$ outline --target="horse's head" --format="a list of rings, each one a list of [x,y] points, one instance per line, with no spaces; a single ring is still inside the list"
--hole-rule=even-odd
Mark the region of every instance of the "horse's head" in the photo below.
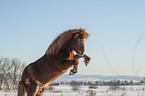
[[[85,51],[84,44],[84,39],[87,39],[89,34],[83,29],[79,28],[81,29],[71,29],[67,31],[66,31],[56,38],[47,50],[47,54],[52,54],[50,55],[54,54],[53,55],[57,53],[62,49],[64,49],[68,48],[77,52],[78,54],[83,55]]]
[[[77,54],[83,55],[85,51],[84,40],[85,39],[87,39],[89,34],[83,29],[79,28],[81,29],[74,29],[74,35],[73,39],[71,43],[71,46],[74,51],[76,51]]]

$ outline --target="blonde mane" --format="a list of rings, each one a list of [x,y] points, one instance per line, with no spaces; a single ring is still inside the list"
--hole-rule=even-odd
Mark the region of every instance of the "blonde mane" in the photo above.
[[[81,29],[71,29],[67,31],[66,31],[57,37],[49,47],[47,50],[47,54],[54,55],[54,54],[59,52],[61,48],[68,44],[72,38],[76,38],[80,36],[80,35],[85,39],[87,39],[89,35],[85,30],[80,28]]]

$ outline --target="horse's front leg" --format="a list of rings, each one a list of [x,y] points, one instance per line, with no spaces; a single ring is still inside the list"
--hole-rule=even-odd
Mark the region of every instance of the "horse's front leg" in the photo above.
[[[75,64],[72,70],[71,68],[69,75],[73,75],[78,72],[78,64],[76,66]]]
[[[62,67],[61,65],[62,69],[63,70],[67,70],[71,67],[74,66],[72,67],[77,67],[77,66],[79,63],[78,59],[73,59],[71,60],[66,60],[64,61]],[[75,75],[73,74],[77,72],[77,70],[77,68],[74,68],[71,70],[70,75]],[[76,72],[72,71],[73,70],[75,70]]]
[[[83,56],[78,54],[76,54],[75,56],[74,54],[74,59],[78,59],[77,60],[82,57],[84,58],[85,65],[87,66],[90,62],[91,58],[85,54]],[[73,69],[71,70],[70,71],[69,75],[73,75],[78,72],[78,67],[79,61],[78,64],[74,65]]]
[[[82,56],[85,60],[84,60],[86,67],[90,62],[91,58],[85,54]]]
[[[83,56],[77,54],[75,56],[74,54],[74,59],[78,61],[75,65],[74,63],[73,69],[71,69],[69,75],[73,75],[78,72],[78,67],[79,61],[77,60]]]

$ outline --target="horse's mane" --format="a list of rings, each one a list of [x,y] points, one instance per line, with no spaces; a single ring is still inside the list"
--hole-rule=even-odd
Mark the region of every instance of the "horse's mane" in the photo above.
[[[72,39],[72,38],[76,38],[80,36],[81,36],[85,39],[87,39],[89,35],[85,30],[80,28],[81,29],[71,29],[67,31],[66,31],[58,36],[52,43],[47,50],[47,54],[54,55],[54,54],[59,52],[60,49],[68,44]]]

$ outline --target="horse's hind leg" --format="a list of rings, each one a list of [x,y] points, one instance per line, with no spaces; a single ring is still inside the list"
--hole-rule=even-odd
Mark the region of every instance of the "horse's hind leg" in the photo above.
[[[33,84],[30,85],[26,88],[27,92],[27,96],[36,96],[38,89],[39,88],[37,84],[31,85]]]
[[[44,87],[42,87],[38,86],[40,87],[36,95],[37,96],[42,96],[44,92]]]

